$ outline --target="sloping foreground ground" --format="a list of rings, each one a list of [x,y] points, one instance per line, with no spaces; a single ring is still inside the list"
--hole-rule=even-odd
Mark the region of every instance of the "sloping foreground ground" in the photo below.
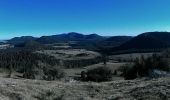
[[[100,83],[86,82],[85,83],[81,82],[66,82],[50,81],[52,82],[37,80],[13,79],[9,78],[0,78],[0,100],[169,100],[170,98],[170,79],[168,76],[167,78],[151,79],[153,80],[143,79],[138,79],[130,81],[124,81],[124,80],[109,82]]]

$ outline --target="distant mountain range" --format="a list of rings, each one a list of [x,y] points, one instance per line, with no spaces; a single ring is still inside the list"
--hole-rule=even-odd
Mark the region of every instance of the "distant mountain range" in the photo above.
[[[66,33],[57,35],[47,36],[43,36],[39,38],[31,37],[33,36],[28,36],[16,37],[9,40],[8,41],[8,42],[13,44],[17,43],[21,43],[29,41],[35,41],[45,44],[60,42],[76,41],[88,41],[93,40],[91,41],[96,40],[101,40],[106,38],[104,37],[96,34],[84,35],[80,33],[72,32],[70,33]]]
[[[88,41],[101,40],[105,39],[105,38],[96,34],[84,35],[80,33],[72,32],[71,33],[63,34],[48,36],[43,36],[37,39],[36,41],[38,41],[40,43],[46,44],[60,42],[76,41]]]
[[[134,49],[153,49],[162,48],[166,48],[170,47],[170,32],[149,32],[143,33],[139,35],[134,37],[130,36],[119,36],[107,37],[101,36],[96,34],[84,35],[80,33],[72,32],[68,33],[56,35],[48,36],[43,36],[39,38],[31,37],[33,36],[16,37],[10,40],[8,40],[8,43],[14,44],[14,45],[28,42],[31,41],[35,41],[31,43],[38,44],[38,43],[43,44],[48,44],[64,42],[68,42],[73,41],[77,43],[77,44],[72,45],[73,47],[86,48],[90,49],[91,48],[95,49],[100,48],[105,49],[109,49],[112,51],[116,51]]]

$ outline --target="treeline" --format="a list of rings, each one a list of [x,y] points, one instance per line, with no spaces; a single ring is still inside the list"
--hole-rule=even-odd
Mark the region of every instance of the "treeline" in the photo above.
[[[111,53],[112,55],[123,54],[136,53],[143,53],[156,52],[160,52],[165,50],[167,48],[156,48],[154,49],[132,49],[124,50],[112,51]]]
[[[157,77],[164,76],[168,75],[168,74],[170,71],[170,50],[167,50],[160,55],[153,54],[151,57],[146,58],[145,59],[142,55],[141,58],[136,58],[132,64],[128,64],[124,66],[120,67],[119,71],[123,72],[122,75],[126,79],[134,79],[138,77]]]
[[[32,66],[30,65],[38,66],[38,61],[40,61],[48,64],[52,66],[53,66],[58,63],[57,59],[56,61],[54,57],[45,55],[43,54],[34,53],[27,51],[19,51],[17,52],[1,52],[0,55],[0,67],[3,68],[9,68],[10,66],[18,71],[22,71],[20,70],[25,67],[22,66],[28,67]]]
[[[23,78],[37,79],[41,79],[52,80],[59,78],[63,76],[63,72],[60,72],[59,68],[53,67],[58,64],[59,64],[59,61],[54,58],[54,57],[42,54],[34,53],[33,53],[29,51],[17,51],[13,52],[0,52],[0,68],[2,68],[10,70],[10,72],[15,71],[21,73],[23,73]]]
[[[66,68],[80,68],[91,65],[96,64],[103,61],[103,58],[101,57],[95,57],[97,58],[85,59],[71,60],[63,60],[63,66]]]

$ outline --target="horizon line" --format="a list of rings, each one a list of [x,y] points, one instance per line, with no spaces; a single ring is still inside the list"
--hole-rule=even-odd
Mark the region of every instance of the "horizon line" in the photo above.
[[[137,36],[144,33],[153,32],[170,32],[168,31],[150,31],[142,32],[136,35],[125,35],[128,33],[126,33],[123,35],[102,35],[96,32],[89,33],[85,32],[84,33],[82,32],[77,32],[71,31],[73,32],[69,31],[71,32],[63,32],[59,33],[55,32],[57,33],[47,35],[47,34],[42,35],[38,36],[34,35],[26,35],[14,36],[7,38],[2,39],[4,38],[1,39],[0,37],[0,41],[3,41],[18,37],[25,37],[29,36],[37,38],[39,38],[43,36],[50,36],[57,35],[66,34],[73,33],[77,33],[85,35],[96,34],[101,36],[108,37],[121,36]]]

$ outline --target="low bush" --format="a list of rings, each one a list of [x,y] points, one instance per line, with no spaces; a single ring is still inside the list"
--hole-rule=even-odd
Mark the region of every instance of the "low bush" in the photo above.
[[[53,80],[54,80],[62,78],[66,75],[65,74],[61,69],[57,68],[49,68],[51,69],[46,69],[44,72],[46,77],[43,78],[46,80],[50,80],[48,81]]]
[[[125,64],[125,65],[119,67],[118,70],[118,71],[122,72],[121,76],[124,76],[130,68],[131,67],[133,66],[129,64]]]
[[[86,74],[87,76],[86,80],[89,81],[93,81],[98,82],[107,81],[111,80],[112,76],[112,72],[111,69],[110,69],[107,67],[100,67],[96,68],[88,70]]]
[[[56,80],[64,77],[65,75],[65,73],[61,69],[49,66],[48,67],[38,68],[35,69],[35,68],[28,70],[27,69],[25,73],[24,71],[23,78],[34,79],[39,79],[51,81],[52,80]]]

